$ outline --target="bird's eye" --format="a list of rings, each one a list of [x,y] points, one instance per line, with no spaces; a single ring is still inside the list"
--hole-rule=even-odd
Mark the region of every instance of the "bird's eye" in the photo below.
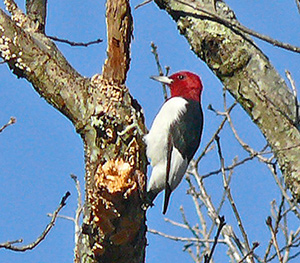
[[[180,80],[182,80],[186,77],[183,75],[179,75],[178,78]]]

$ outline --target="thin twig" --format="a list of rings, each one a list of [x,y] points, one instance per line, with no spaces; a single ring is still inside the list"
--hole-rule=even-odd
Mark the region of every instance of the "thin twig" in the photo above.
[[[74,261],[75,263],[79,263],[80,262],[79,249],[79,241],[78,243],[81,233],[82,229],[80,224],[80,220],[83,209],[82,200],[82,195],[79,181],[76,175],[72,174],[71,173],[70,177],[74,180],[77,192],[78,199],[77,200],[77,207],[74,218],[69,216],[62,215],[58,215],[58,217],[63,219],[71,221],[74,223],[75,231],[75,235],[74,239],[75,243],[75,247],[74,251],[75,257]],[[48,216],[52,216],[52,214],[48,214]]]
[[[135,6],[134,9],[136,10],[141,7],[148,4],[154,0],[145,0],[145,1]]]
[[[283,259],[281,254],[280,251],[277,240],[277,235],[276,237],[277,232],[275,230],[272,225],[272,220],[270,216],[269,216],[266,221],[266,223],[270,230],[273,242],[273,244],[275,248],[278,258],[278,259],[280,263],[284,262],[282,261]]]
[[[227,192],[227,197],[230,203],[238,223],[238,225],[243,236],[245,245],[247,250],[247,253],[249,253],[250,249],[249,243],[248,239],[247,234],[243,226],[242,221],[239,214],[233,199],[230,189],[228,185],[228,182],[226,178],[225,171],[225,164],[224,159],[222,153],[220,141],[220,137],[218,136],[217,135],[215,139],[216,141],[218,150],[218,154],[220,159],[221,165],[222,170],[223,180],[224,187]],[[251,262],[254,262],[252,255],[249,256],[251,256],[250,258]]]
[[[275,227],[275,234],[278,230],[279,223],[282,217],[282,210],[284,202],[285,199],[283,195],[282,194],[282,198],[279,208],[278,213],[276,218]],[[264,262],[266,262],[271,249],[271,247],[273,243],[273,238],[270,239],[270,240],[264,256]]]
[[[26,251],[27,250],[31,250],[33,249],[44,240],[47,235],[51,229],[54,225],[59,212],[66,204],[66,201],[69,196],[70,196],[70,192],[66,192],[66,193],[61,200],[61,201],[58,207],[53,214],[52,218],[50,222],[40,236],[33,242],[27,245],[21,247],[15,246],[12,245],[12,242],[8,242],[0,244],[0,248],[3,248],[15,251],[22,252]]]
[[[280,253],[287,249],[288,248],[299,248],[300,246],[300,242],[296,243],[295,244],[295,240],[293,244],[291,244],[287,245],[280,249]],[[271,261],[275,258],[277,257],[277,252],[275,252],[275,254],[270,257],[269,258],[266,262],[270,262]],[[287,259],[291,260],[289,259],[296,257],[294,254],[293,256],[291,256]],[[297,253],[299,256],[300,251],[299,253]]]
[[[70,45],[71,46],[78,46],[87,47],[94,44],[98,44],[104,41],[102,39],[98,39],[88,42],[74,42],[66,39],[62,39],[54,36],[46,36],[49,38],[55,41],[65,43]]]
[[[282,195],[284,196],[292,211],[297,217],[299,220],[300,218],[300,214],[299,210],[300,210],[299,206],[296,202],[296,200],[294,200],[292,201],[288,194],[286,190],[283,186],[279,178],[277,173],[276,166],[275,164],[269,164],[267,165],[271,172],[275,181],[278,186],[280,190]]]
[[[226,225],[225,218],[224,216],[219,216],[219,224],[216,236],[215,236],[213,245],[209,255],[207,253],[204,258],[204,263],[209,263],[212,258],[212,256],[214,252],[216,246],[218,242],[218,239],[222,230],[222,228]]]
[[[224,168],[225,171],[230,171],[235,168],[249,161],[253,160],[256,156],[257,155],[254,155],[247,157],[242,160],[238,162],[234,162],[234,163]],[[218,174],[222,172],[221,167],[220,169],[212,171],[206,174],[202,175],[203,180],[204,179],[210,177],[210,176]]]
[[[199,203],[199,194],[197,193],[195,188],[191,181],[191,179],[189,175],[186,175],[186,179],[189,185],[189,193],[191,194],[194,204],[199,220],[200,224],[201,224],[202,230],[198,230],[202,235],[204,239],[209,239],[210,235],[210,233],[207,233],[207,224],[203,214],[201,210],[201,207]],[[204,244],[206,252],[207,251],[209,251],[209,242],[205,242]],[[197,257],[200,258],[200,248],[197,254]]]
[[[259,243],[258,242],[254,242],[252,247],[250,251],[237,263],[243,263],[244,261],[245,260],[246,260],[248,256],[253,254],[254,250],[259,246]]]
[[[80,183],[76,175],[72,174],[71,173],[71,178],[74,180],[77,192],[77,197],[78,195],[77,202],[77,208],[75,214],[74,222],[75,228],[75,248],[74,250],[75,258],[74,262],[77,263],[81,262],[80,261],[79,244],[78,240],[79,241],[82,229],[81,227],[80,220],[83,209],[82,200],[82,196],[80,187]]]
[[[163,76],[164,75],[162,69],[159,59],[159,56],[157,51],[157,47],[152,41],[151,43],[151,51],[154,55],[156,63],[158,70],[160,76]],[[164,84],[162,84],[163,88],[163,92],[164,98],[166,101],[168,97],[166,85]],[[166,67],[167,71],[168,73],[168,70]]]
[[[10,244],[10,245],[18,243],[22,243],[23,241],[23,239],[16,239],[18,240],[8,241],[4,243],[2,243],[1,242],[0,247],[4,244]]]
[[[57,218],[59,218],[70,221],[74,222],[76,220],[74,218],[69,216],[63,215],[57,215]],[[52,213],[47,213],[48,218],[49,217],[53,217],[54,214]]]
[[[167,222],[175,226],[180,227],[186,229],[188,229],[188,227],[184,224],[174,221],[168,218],[164,218],[165,222]]]
[[[208,149],[213,142],[214,142],[216,135],[218,135],[224,126],[227,120],[227,115],[222,121],[219,126],[215,133],[213,135],[210,140],[206,145],[204,149],[199,156],[195,161],[196,164],[198,164],[202,158],[207,152]],[[228,109],[228,111],[227,109],[228,115],[237,104],[236,100]]]
[[[191,176],[192,175],[193,175],[196,181],[200,191],[199,193],[199,197],[207,209],[208,211],[208,216],[212,219],[213,225],[217,222],[219,221],[218,216],[218,215],[210,197],[208,194],[204,185],[204,181],[201,178],[199,174],[194,161],[192,161],[190,165]],[[224,240],[229,249],[230,252],[235,261],[239,261],[241,258],[239,253],[238,250],[241,246],[242,247],[231,226],[227,225],[223,228],[222,233],[223,237],[224,235]]]
[[[188,192],[192,197],[197,214],[202,227],[202,231],[200,231],[203,236],[206,237],[207,237],[207,228],[206,221],[201,210],[201,206],[198,199],[199,195],[196,191],[196,190],[191,181],[191,179],[189,175],[186,175],[186,179],[189,185],[189,189]]]
[[[11,125],[15,123],[16,123],[16,118],[15,117],[11,117],[7,124],[3,125],[0,129],[0,133],[6,128]]]
[[[264,157],[256,151],[253,149],[240,138],[235,128],[231,119],[231,117],[228,113],[227,119],[230,126],[236,139],[244,149],[246,151],[252,155],[256,155],[259,160],[266,164],[267,164],[267,166],[270,170],[276,182],[280,189],[282,194],[286,199],[292,210],[299,219],[300,219],[300,215],[299,210],[298,212],[299,207],[296,202],[292,202],[286,191],[282,185],[278,177],[276,169],[276,165],[271,162],[272,158],[274,157],[268,158],[270,159]],[[299,148],[299,145],[294,146]],[[283,150],[288,150],[286,149],[280,149]]]
[[[198,233],[196,233],[196,232],[190,225],[185,215],[185,213],[183,207],[184,206],[180,206],[180,210],[184,223],[195,237],[198,238],[199,238]]]
[[[290,236],[289,234],[289,237],[287,241],[287,247],[286,247],[284,255],[283,260],[284,263],[287,262],[288,262],[292,244],[293,240],[293,235],[292,232]]]
[[[148,229],[147,231],[153,234],[162,236],[162,237],[170,239],[176,241],[185,242],[202,243],[206,242],[213,243],[216,241],[212,239],[205,240],[207,239],[192,238],[182,237],[181,237],[169,235],[159,231],[152,229]],[[224,240],[218,240],[219,243],[225,243]]]

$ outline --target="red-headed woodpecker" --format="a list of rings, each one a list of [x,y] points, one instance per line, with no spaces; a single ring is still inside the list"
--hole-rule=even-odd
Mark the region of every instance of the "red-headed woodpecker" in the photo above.
[[[150,78],[168,85],[170,89],[171,96],[163,105],[156,117],[149,132],[145,137],[147,148],[146,152],[153,168],[148,187],[148,198],[151,203],[160,191],[165,190],[165,197],[164,201],[163,214],[166,212],[171,192],[176,188],[181,181],[188,167],[190,161],[193,157],[199,146],[203,127],[203,115],[200,100],[201,93],[203,88],[202,83],[199,77],[193,73],[185,71],[181,71],[168,77],[164,76],[154,76]]]

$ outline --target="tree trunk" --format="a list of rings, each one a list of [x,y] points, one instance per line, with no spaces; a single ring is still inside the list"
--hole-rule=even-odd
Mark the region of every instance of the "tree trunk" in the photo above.
[[[157,5],[168,12],[177,23],[180,33],[185,36],[195,54],[201,58],[221,81],[225,87],[247,112],[253,121],[261,130],[277,159],[287,185],[296,199],[300,200],[300,144],[299,121],[296,112],[299,110],[295,104],[295,98],[284,81],[276,71],[268,59],[255,44],[251,38],[240,30],[234,25],[239,25],[232,10],[223,1],[179,0],[155,0]]]
[[[81,234],[75,252],[75,262],[144,262],[146,239],[145,211],[143,205],[146,181],[146,170],[147,160],[145,154],[145,146],[142,139],[145,130],[144,119],[140,105],[131,96],[125,85],[126,75],[129,68],[130,43],[132,32],[132,18],[128,0],[107,0],[108,57],[103,68],[103,73],[95,75],[91,79],[82,77],[77,71],[73,69],[51,40],[44,35],[44,26],[46,14],[46,1],[36,0],[27,1],[27,16],[22,12],[12,0],[8,0],[5,5],[12,16],[8,16],[0,9],[0,48],[1,56],[17,76],[26,78],[43,98],[71,120],[84,142],[85,148],[86,181],[85,192],[84,221]]]

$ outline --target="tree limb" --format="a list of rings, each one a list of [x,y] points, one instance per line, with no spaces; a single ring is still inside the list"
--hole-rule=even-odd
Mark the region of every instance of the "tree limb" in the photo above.
[[[4,125],[1,127],[0,128],[0,133],[9,126],[15,123],[16,123],[16,118],[12,117],[11,117],[9,121]]]
[[[204,263],[209,263],[212,258],[212,256],[216,247],[217,243],[218,243],[218,239],[221,233],[222,229],[226,224],[225,221],[225,217],[223,216],[219,216],[219,224],[216,235],[214,239],[213,245],[212,247],[209,256],[207,253],[204,258]]]
[[[190,44],[193,51],[204,61],[223,83],[225,87],[241,105],[249,115],[255,124],[258,126],[270,145],[278,161],[286,183],[296,199],[300,200],[300,134],[296,124],[296,113],[295,100],[293,95],[282,78],[278,74],[266,56],[259,50],[250,37],[240,30],[229,25],[222,23],[200,10],[204,9],[212,12],[211,3],[207,4],[203,1],[181,0],[155,0],[159,7],[165,9],[173,18],[177,23],[180,33],[186,37]],[[234,12],[223,2],[218,1],[218,7],[215,13],[220,19],[224,17],[228,20],[236,22]]]
[[[53,36],[48,36],[48,38],[54,41],[55,41],[68,44],[71,46],[80,46],[87,47],[94,44],[98,44],[104,41],[101,39],[97,39],[92,41],[86,42],[76,42],[65,39],[63,39]]]
[[[107,49],[107,59],[104,65],[102,74],[104,78],[115,83],[124,84],[126,79],[126,75],[129,68],[130,58],[130,45],[132,34],[133,26],[130,6],[129,1],[125,0],[117,0],[113,1],[107,1],[106,5],[107,9],[106,11],[107,31],[108,46]]]
[[[27,245],[21,247],[17,246],[14,246],[13,243],[19,243],[23,241],[21,239],[16,241],[10,241],[0,244],[0,249],[3,248],[19,252],[23,252],[28,250],[32,250],[33,249],[43,241],[54,225],[60,211],[66,204],[66,201],[69,196],[70,196],[70,192],[66,192],[66,193],[63,197],[58,207],[54,212],[53,214],[50,222],[40,236],[33,242]]]
[[[84,123],[91,113],[88,111],[84,101],[79,99],[83,97],[87,97],[86,87],[90,84],[90,80],[82,77],[79,73],[74,70],[54,44],[42,34],[18,26],[16,21],[20,19],[14,15],[11,18],[0,9],[0,47],[1,57],[7,62],[9,66],[17,76],[26,78],[33,86],[38,93],[42,96],[52,105],[64,114],[75,124],[77,129],[81,129],[84,125]]]

